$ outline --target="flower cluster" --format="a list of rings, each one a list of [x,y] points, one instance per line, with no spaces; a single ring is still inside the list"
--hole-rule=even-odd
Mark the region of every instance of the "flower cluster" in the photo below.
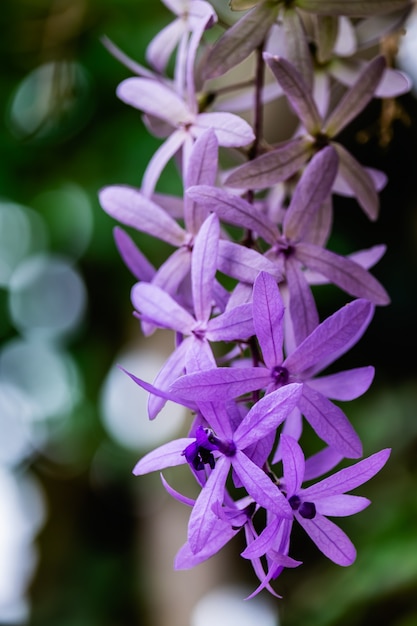
[[[370,270],[386,250],[382,244],[344,256],[328,249],[335,193],[353,197],[371,221],[378,216],[378,193],[386,183],[385,174],[360,164],[339,141],[340,132],[376,97],[394,97],[411,89],[407,76],[388,66],[382,54],[365,61],[378,39],[400,27],[411,9],[409,0],[231,0],[231,9],[237,12],[231,26],[221,24],[211,4],[204,0],[162,0],[176,18],[148,44],[147,67],[139,65],[106,39],[107,48],[135,74],[118,85],[117,96],[140,111],[151,134],[164,139],[145,170],[140,189],[117,184],[100,190],[101,208],[123,225],[168,243],[174,250],[157,269],[147,260],[126,230],[117,225],[114,234],[119,253],[137,281],[130,296],[145,336],[160,328],[173,330],[176,346],[152,384],[126,372],[139,385],[149,391],[149,418],[154,420],[168,399],[190,408],[193,418],[187,436],[167,443],[143,456],[134,469],[135,476],[181,464],[188,465],[200,492],[195,500],[175,490],[161,474],[163,485],[172,496],[191,508],[186,544],[176,553],[175,568],[190,568],[215,554],[240,531],[247,540],[241,557],[250,560],[260,584],[252,595],[265,588],[276,595],[270,583],[286,568],[300,565],[291,552],[291,530],[295,519],[324,554],[338,565],[349,566],[357,554],[348,536],[328,517],[354,515],[370,503],[366,498],[348,493],[373,477],[385,465],[391,450],[385,449],[334,472],[343,459],[362,459],[362,441],[338,403],[356,399],[368,390],[375,374],[372,365],[329,374],[325,370],[359,341],[371,322],[375,307],[389,304],[389,296]],[[285,97],[298,120],[295,132],[282,143],[271,142],[263,122],[264,105]],[[314,297],[315,285],[331,282],[346,293],[347,304],[322,321]],[[157,191],[160,174],[174,157],[182,180],[183,196],[177,198]],[[305,459],[301,445],[304,420],[322,443],[319,452]],[[249,78],[242,83],[235,79],[235,69],[247,63]],[[229,170],[222,169],[221,155],[229,154]]]

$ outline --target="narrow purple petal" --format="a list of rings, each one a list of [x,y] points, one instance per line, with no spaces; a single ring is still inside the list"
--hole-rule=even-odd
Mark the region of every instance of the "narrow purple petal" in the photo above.
[[[314,74],[313,70],[312,57],[308,43],[308,38],[305,30],[304,23],[295,7],[292,8],[288,7],[283,13],[283,25],[286,37],[285,40],[286,57],[294,66],[303,78],[307,86],[310,88],[312,87]]]
[[[327,146],[313,157],[306,167],[296,187],[284,219],[283,226],[283,233],[289,240],[303,239],[309,231],[315,215],[329,195],[336,176],[338,165],[338,157],[336,152],[333,147]]]
[[[251,52],[263,41],[278,15],[279,5],[274,6],[269,3],[263,2],[259,3],[231,27],[226,30],[224,34],[216,43],[205,61],[204,68],[204,79],[214,78],[222,75],[230,69],[248,57]]]
[[[230,467],[230,459],[221,456],[216,462],[215,468],[211,473],[205,485],[202,489],[195,503],[190,516],[188,527],[188,540],[191,551],[196,555],[200,552],[210,537],[218,519],[217,515],[213,511],[213,505],[218,501],[222,503],[224,499],[224,494],[225,484]]]
[[[278,287],[276,280],[270,275],[262,271],[255,281],[253,295],[253,317],[255,332],[259,342],[265,364],[270,369],[277,365],[281,365],[283,358],[283,328],[284,306]]]
[[[304,477],[305,462],[304,455],[300,446],[295,439],[282,433],[280,436],[280,442],[284,475],[286,495],[287,499],[298,492],[301,487]]]
[[[259,439],[265,436],[271,431],[275,429],[285,420],[288,415],[295,407],[299,401],[302,389],[302,385],[294,383],[280,388],[275,391],[268,394],[258,401],[250,410],[236,430],[234,436],[234,441],[240,449],[244,449],[255,443]]]
[[[285,497],[267,475],[242,452],[238,449],[232,458],[233,468],[247,492],[258,504],[270,512],[278,516],[289,519],[292,519],[292,511],[290,506]]]
[[[319,322],[319,317],[314,297],[301,269],[297,260],[291,257],[285,261],[285,271],[289,294],[289,316],[296,345],[299,345],[315,329]]]
[[[373,366],[368,366],[349,370],[326,376],[309,380],[308,385],[325,396],[334,400],[345,401],[350,401],[359,397],[365,393],[369,388],[374,378],[375,370]]]
[[[291,106],[308,132],[314,136],[321,130],[322,120],[309,88],[302,76],[296,68],[290,62],[283,58],[264,53],[264,58],[276,78],[283,89],[289,101]]]
[[[277,281],[283,277],[277,267],[272,261],[255,250],[249,248],[236,243],[222,239],[219,241],[218,258],[218,267],[219,271],[242,282],[253,284],[260,271],[270,273]]]
[[[218,142],[215,134],[212,129],[208,129],[196,140],[189,158],[184,185],[186,189],[192,186],[203,184],[213,186],[216,180],[218,163]],[[196,234],[204,221],[208,215],[208,211],[186,194],[184,204],[184,219],[188,231]]]
[[[99,194],[99,200],[102,207],[106,213],[124,225],[128,226],[162,240],[174,246],[180,246],[186,242],[187,233],[162,209],[152,201],[145,197],[136,189],[126,186],[115,185],[103,188]]]
[[[337,472],[331,476],[310,487],[303,490],[303,498],[319,499],[325,497],[341,494],[352,490],[366,482],[376,475],[383,467],[386,463],[390,455],[391,449],[384,449],[367,458]]]
[[[188,107],[179,95],[174,92],[170,87],[164,85],[158,81],[147,78],[140,78],[134,77],[126,79],[119,84],[116,92],[118,97],[126,103],[144,112],[157,117],[175,126],[181,124],[192,123],[194,119]]]
[[[373,97],[384,72],[386,65],[385,57],[378,56],[367,64],[360,73],[355,82],[348,90],[335,108],[330,114],[325,121],[323,132],[329,136],[334,137],[344,128],[363,110]]]
[[[252,307],[250,304],[242,304],[231,309],[214,318],[210,319],[207,325],[207,338],[211,341],[234,341],[238,339],[247,340],[254,334]]]
[[[333,144],[339,156],[339,175],[351,190],[353,195],[368,217],[372,220],[377,220],[379,209],[379,200],[375,184],[371,175],[341,144],[334,142]]]
[[[318,436],[326,443],[348,458],[359,458],[362,454],[362,445],[360,439],[342,410],[322,395],[304,384],[302,396],[299,401],[299,407],[304,416]]]
[[[260,236],[265,239],[268,243],[273,243],[279,235],[277,227],[262,213],[251,204],[239,197],[223,190],[203,185],[189,188],[186,192],[191,198],[200,203],[208,210],[214,212],[227,223],[232,224],[255,231]]]
[[[377,305],[387,305],[390,299],[386,291],[381,284],[368,271],[348,257],[343,257],[329,250],[306,243],[298,243],[296,251],[297,259],[303,263],[311,270],[313,270],[327,277],[329,281],[353,296],[359,298],[364,298],[372,302]]]
[[[181,129],[173,132],[159,147],[154,153],[147,166],[143,176],[141,188],[144,196],[148,197],[152,196],[160,176],[163,170],[169,161],[179,150],[182,145],[184,150],[190,135],[185,130]]]
[[[289,178],[301,169],[308,159],[312,150],[312,141],[303,137],[300,137],[281,144],[276,148],[237,168],[226,178],[225,183],[228,186],[244,189],[263,189]]]
[[[150,282],[154,276],[156,272],[155,268],[153,266],[138,248],[130,236],[120,227],[115,227],[113,230],[113,234],[116,246],[123,261],[132,274],[139,280]]]
[[[356,343],[366,330],[373,316],[374,307],[368,300],[358,299],[349,303],[324,320],[295,350],[284,362],[284,366],[291,371],[300,373],[309,370],[318,371],[317,366],[323,367],[322,363],[327,365],[337,357],[348,351],[350,347]]]
[[[140,313],[142,318],[160,327],[171,329],[183,333],[190,334],[196,323],[194,318],[174,300],[171,296],[155,285],[148,283],[141,282],[134,285],[131,292],[131,300],[133,305]]]
[[[271,375],[269,370],[261,367],[245,368],[222,367],[202,372],[190,374],[182,377],[175,381],[171,387],[171,392],[185,398],[202,401],[213,400],[220,397],[229,398],[234,398],[254,390],[263,389],[271,382]]]
[[[185,457],[182,453],[187,446],[194,442],[194,438],[181,438],[176,440],[166,443],[145,455],[135,466],[133,470],[133,474],[138,475],[142,475],[154,471],[161,470],[166,468],[184,464],[187,462]]]
[[[343,566],[348,566],[352,564],[356,557],[356,550],[350,539],[347,536],[338,526],[323,516],[318,513],[313,519],[306,519],[297,514],[296,515],[297,520],[320,550],[325,556],[337,564]]]
[[[322,515],[339,517],[349,516],[360,512],[366,508],[370,503],[369,499],[359,496],[342,494],[326,497],[315,502],[317,512]]]
[[[211,214],[205,221],[201,227],[199,232],[195,239],[192,254],[191,271],[192,269],[192,290],[195,316],[199,320],[207,321],[210,315],[213,301],[212,296],[214,279],[217,269],[217,253],[220,229],[219,222],[217,215]]]

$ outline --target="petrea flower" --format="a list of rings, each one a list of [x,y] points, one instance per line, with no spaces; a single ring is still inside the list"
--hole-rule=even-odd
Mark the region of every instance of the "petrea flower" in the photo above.
[[[301,382],[303,391],[297,406],[315,431],[325,442],[347,457],[360,457],[363,451],[359,438],[342,410],[328,399],[351,400],[363,394],[372,382],[374,371],[372,367],[365,367],[315,379],[315,375],[339,357],[358,341],[368,326],[373,315],[374,306],[366,300],[356,300],[347,305],[321,323],[286,359],[283,355],[284,307],[275,280],[267,274],[261,273],[255,282],[253,298],[253,315],[255,331],[262,351],[265,367],[223,367],[192,373],[180,378],[172,385],[171,390],[188,398],[201,401],[212,400],[220,394],[225,397],[236,397],[251,391],[263,389],[267,392],[292,382]]]
[[[379,176],[375,182],[371,173],[364,169],[344,147],[334,139],[363,109],[371,100],[381,80],[386,64],[384,57],[380,56],[369,62],[333,110],[323,119],[309,87],[297,69],[288,61],[265,53],[265,59],[284,91],[293,109],[299,118],[305,130],[295,138],[278,145],[274,149],[239,167],[227,179],[225,184],[241,188],[262,189],[292,176],[308,161],[313,153],[330,144],[335,148],[339,157],[338,174],[345,184],[344,189],[349,188],[356,199],[369,218],[373,220],[377,218],[379,202],[376,188],[380,185]]]
[[[315,216],[328,196],[335,177],[338,159],[335,151],[330,145],[316,154],[308,164],[295,190],[283,221],[282,234],[276,224],[257,208],[242,198],[238,198],[227,191],[205,186],[191,187],[187,193],[194,199],[210,210],[214,211],[224,221],[252,231],[270,245],[270,250],[265,254],[270,260],[274,259],[281,273],[285,276],[289,292],[291,322],[293,326],[296,343],[300,343],[317,324],[318,316],[314,300],[304,274],[304,268],[314,271],[324,276],[331,282],[353,296],[368,299],[376,304],[387,304],[389,299],[385,290],[375,278],[360,265],[349,258],[345,258],[310,241],[314,236],[311,231]]]
[[[351,466],[341,470],[311,486],[303,488],[305,465],[304,455],[298,443],[291,437],[281,434],[281,442],[283,470],[283,478],[279,480],[280,488],[285,495],[292,509],[294,518],[303,528],[324,555],[337,564],[343,566],[350,566],[356,558],[355,547],[345,533],[335,524],[327,518],[353,515],[361,511],[369,505],[370,501],[366,498],[345,493],[356,488],[371,479],[383,468],[389,457],[391,450],[386,448]],[[271,520],[257,541],[253,542],[241,555],[247,558],[252,558],[268,551],[273,542],[275,533],[281,526],[281,519],[278,517]],[[289,525],[288,534],[292,530]]]
[[[232,467],[240,482],[257,505],[273,512],[276,516],[290,519],[292,515],[291,508],[283,495],[261,468],[252,461],[247,452],[252,446],[275,430],[293,409],[301,391],[299,384],[291,384],[268,395],[253,406],[233,432],[226,407],[218,403],[214,408],[214,417],[217,427],[216,433],[210,428],[199,427],[194,438],[182,438],[163,445],[146,455],[138,462],[133,471],[136,476],[178,465],[188,463],[194,471],[205,471],[208,465],[208,478],[195,502],[189,521],[188,534],[189,546],[194,554],[199,553],[208,541],[216,523],[217,516],[213,509],[217,502],[223,505],[226,479]]]
[[[213,128],[220,146],[233,147],[240,147],[248,145],[254,138],[254,134],[249,124],[241,118],[231,113],[211,112],[200,112],[196,98],[189,102],[170,86],[149,78],[133,77],[122,81],[117,89],[117,95],[124,102],[165,123],[171,134],[157,150],[151,159],[143,176],[141,188],[143,194],[148,197],[152,194],[161,173],[168,161],[182,148],[183,156],[183,172],[187,170],[188,159],[191,148],[195,140],[208,128]]]
[[[154,381],[155,385],[164,389],[183,373],[184,369],[191,366],[187,355],[195,342],[199,350],[209,363],[215,363],[209,342],[244,340],[253,335],[252,304],[243,304],[214,317],[210,317],[212,313],[215,276],[217,265],[217,254],[219,234],[219,223],[216,215],[212,214],[206,219],[194,241],[191,264],[191,276],[193,307],[194,316],[157,285],[143,282],[133,285],[131,296],[133,305],[138,312],[140,319],[157,327],[170,329],[187,337],[173,352]],[[149,403],[150,417],[154,417],[164,405],[164,398],[151,397]]]

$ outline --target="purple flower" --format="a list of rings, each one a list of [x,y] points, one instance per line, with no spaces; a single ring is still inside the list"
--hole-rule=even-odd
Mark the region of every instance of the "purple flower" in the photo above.
[[[189,520],[188,535],[189,546],[194,554],[198,554],[203,548],[210,536],[218,518],[214,510],[216,503],[223,504],[226,480],[232,467],[239,481],[256,504],[272,512],[278,517],[291,518],[292,514],[291,509],[283,495],[266,474],[248,455],[248,450],[260,440],[266,437],[280,425],[294,408],[301,390],[297,383],[273,392],[254,405],[234,431],[230,422],[226,406],[219,404],[213,405],[208,416],[203,407],[203,416],[207,419],[208,427],[199,426],[194,437],[182,438],[166,444],[147,454],[138,462],[133,471],[136,476],[178,465],[188,463],[193,471],[207,471],[207,479],[195,503]],[[216,432],[210,427],[214,420],[216,424]]]
[[[284,306],[275,280],[266,273],[261,273],[254,284],[253,311],[254,326],[264,361],[264,366],[254,367],[223,367],[189,374],[178,379],[171,387],[172,391],[190,399],[202,401],[212,400],[221,394],[225,397],[236,397],[251,391],[263,389],[268,392],[293,382],[300,382],[304,389],[297,406],[315,431],[325,442],[347,457],[360,457],[362,453],[360,440],[342,410],[328,399],[349,400],[356,398],[367,390],[373,379],[374,371],[372,367],[365,367],[318,378],[314,377],[356,343],[365,331],[373,315],[374,307],[366,300],[356,300],[345,306],[323,322],[290,354],[285,359],[283,353],[284,321]]]
[[[390,449],[385,449],[308,487],[303,488],[305,465],[304,455],[300,446],[292,437],[281,434],[282,459],[284,476],[279,481],[280,488],[285,495],[292,509],[294,518],[304,529],[323,554],[338,565],[345,566],[351,565],[356,557],[355,547],[345,533],[327,517],[349,516],[361,511],[369,505],[370,501],[366,498],[346,493],[368,481],[380,471],[389,458]],[[267,552],[274,543],[275,534],[281,526],[282,519],[273,517],[257,541],[253,542],[242,554],[246,558],[253,558]],[[287,530],[288,535],[292,532],[289,524]]]
[[[284,91],[293,109],[299,118],[304,130],[297,137],[278,146],[254,160],[239,167],[226,179],[226,184],[240,188],[262,189],[290,177],[302,168],[314,152],[330,144],[335,148],[339,157],[339,166],[338,173],[344,184],[343,189],[349,189],[370,219],[376,219],[378,211],[378,199],[376,186],[373,178],[335,138],[360,112],[371,100],[381,80],[386,64],[384,57],[379,56],[369,62],[333,110],[323,119],[309,87],[297,69],[287,60],[265,54],[265,59]]]

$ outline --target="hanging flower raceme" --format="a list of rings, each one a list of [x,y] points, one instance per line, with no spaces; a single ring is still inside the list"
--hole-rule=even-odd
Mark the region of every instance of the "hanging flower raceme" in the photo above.
[[[122,226],[164,242],[172,249],[160,263],[151,263],[135,241],[135,234],[117,225],[113,235],[122,258],[136,280],[130,299],[144,335],[170,329],[174,348],[152,384],[124,370],[136,384],[149,392],[148,417],[154,419],[168,400],[186,407],[193,414],[187,434],[148,452],[132,470],[138,476],[183,464],[196,480],[198,495],[193,499],[170,485],[161,473],[163,488],[190,511],[187,539],[175,555],[175,569],[188,569],[212,557],[240,532],[246,544],[241,556],[250,561],[259,584],[250,597],[264,589],[277,596],[272,583],[285,569],[300,567],[304,555],[293,555],[293,522],[301,526],[324,555],[338,565],[349,566],[357,554],[351,539],[330,518],[357,514],[370,504],[366,498],[348,493],[374,477],[386,464],[391,451],[387,448],[335,472],[342,459],[363,457],[363,442],[349,419],[349,411],[339,406],[366,393],[374,378],[373,366],[327,371],[362,338],[373,317],[375,306],[388,305],[390,296],[369,271],[386,250],[383,244],[345,256],[328,248],[338,194],[351,195],[371,220],[378,218],[379,192],[388,181],[384,173],[362,166],[339,142],[338,137],[375,97],[396,96],[410,89],[410,81],[381,55],[369,60],[359,55],[404,22],[411,5],[408,0],[231,0],[232,11],[244,11],[230,25],[219,23],[212,3],[205,0],[162,0],[175,17],[146,47],[149,69],[132,60],[106,39],[105,46],[136,75],[121,82],[116,93],[123,102],[139,110],[149,131],[164,140],[150,160],[138,188],[121,184],[106,187],[99,192],[102,208]],[[264,132],[264,103],[284,95],[298,118],[296,131],[289,129],[285,140],[270,145]],[[333,283],[349,296],[347,302],[322,320],[314,285]],[[157,190],[161,174],[170,160],[176,165],[182,193],[175,197]],[[311,427],[311,435],[319,441],[319,452],[304,460],[304,419]],[[248,93],[252,99],[250,115],[241,118],[226,107],[248,107]],[[330,98],[333,81],[344,86],[340,98]],[[248,69],[244,79],[235,77],[243,67]],[[264,84],[267,73],[277,84]]]

